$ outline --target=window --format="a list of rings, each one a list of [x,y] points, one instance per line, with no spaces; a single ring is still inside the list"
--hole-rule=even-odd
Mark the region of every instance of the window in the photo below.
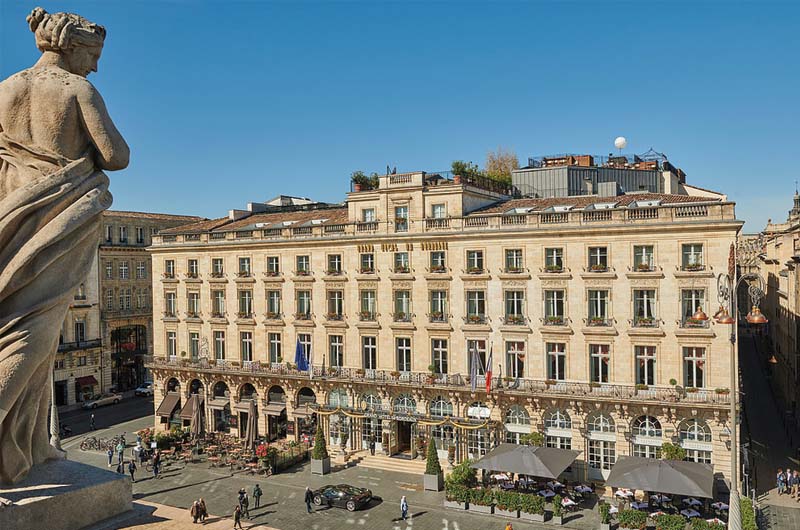
[[[505,419],[505,442],[518,444],[522,442],[521,438],[526,434],[530,432],[530,416],[523,406],[514,405],[506,412]]]
[[[238,295],[239,310],[237,316],[240,318],[251,318],[253,315],[253,294],[251,290],[239,290]]]
[[[407,290],[398,290],[394,292],[394,306],[395,310],[394,317],[394,321],[402,321],[406,322],[411,320],[411,291]]]
[[[176,292],[167,292],[165,295],[165,316],[170,317],[175,317],[177,309]]]
[[[343,317],[343,291],[339,290],[327,290],[328,314],[328,318],[338,320]]]
[[[362,336],[362,343],[363,367],[366,370],[373,370],[377,369],[377,337],[373,336]]]
[[[638,289],[634,291],[634,306],[633,310],[634,318],[634,326],[648,327],[657,325],[656,318],[656,307],[655,290],[640,290]]]
[[[166,335],[166,339],[167,353],[168,357],[175,357],[177,354],[177,337],[175,331],[167,331]]]
[[[708,321],[698,321],[693,318],[693,314],[698,310],[703,308],[705,297],[705,291],[701,289],[685,289],[681,290],[682,304],[683,326],[705,326]]]
[[[402,394],[396,398],[394,402],[394,412],[398,414],[403,414],[410,415],[416,413],[416,402],[414,398],[409,394]]]
[[[79,355],[77,358],[77,366],[81,367],[87,365],[87,356],[83,355]]]
[[[663,433],[660,423],[656,418],[649,416],[641,416],[634,421],[632,430],[634,436],[640,436],[654,438],[661,438]]]
[[[430,291],[430,322],[446,322],[448,317],[447,302],[447,291],[440,290]]]
[[[705,380],[704,375],[705,353],[705,349],[697,347],[683,347],[685,382],[685,386],[691,388],[704,388],[704,384]]]
[[[486,358],[486,340],[482,339],[469,339],[467,342],[468,368],[471,375],[473,364],[477,360],[477,364],[475,372],[479,375],[485,374]]]
[[[268,333],[268,347],[270,363],[277,364],[283,361],[282,355],[281,344],[281,333]]]
[[[521,249],[506,249],[505,254],[505,268],[506,272],[515,273],[523,271],[523,253]]]
[[[609,383],[609,378],[610,350],[609,345],[601,344],[589,344],[590,356],[590,382],[599,383]]]
[[[305,290],[298,290],[296,295],[297,301],[297,318],[310,318],[311,312],[311,291]]]
[[[360,256],[360,267],[359,272],[363,274],[370,274],[375,272],[375,259],[373,253],[362,253]]]
[[[545,420],[545,429],[552,429],[567,430],[572,428],[571,419],[566,412],[559,410],[555,410],[548,415]]]
[[[129,268],[128,261],[120,261],[119,266],[119,279],[124,280],[130,279],[129,278]]]
[[[588,458],[590,468],[602,470],[610,470],[616,460],[615,442],[603,438],[604,434],[615,433],[615,424],[611,418],[603,414],[597,414],[587,421],[587,425],[589,433],[588,448]]]
[[[105,260],[105,275],[106,279],[112,279],[113,277],[113,263],[111,260],[107,260],[106,262]]]
[[[712,464],[712,437],[711,432],[707,425],[704,421],[693,418],[682,422],[679,428],[679,436],[680,444],[686,451],[686,460],[691,461]]]
[[[545,443],[547,447],[551,447],[571,450],[571,419],[567,413],[561,410],[556,409],[545,416]]]
[[[211,292],[212,298],[212,316],[218,318],[223,317],[225,313],[225,290],[215,290]]]
[[[545,270],[549,272],[559,272],[563,270],[563,248],[545,248]]]
[[[222,258],[212,258],[212,277],[222,277],[224,274],[224,262]]]
[[[481,290],[475,291],[466,291],[467,305],[467,322],[472,323],[484,323],[486,319],[485,291]]]
[[[360,401],[361,405],[364,410],[375,411],[379,411],[382,409],[382,405],[381,398],[375,393],[368,392],[363,394],[362,395]]]
[[[140,227],[136,227],[136,243],[139,244],[144,244],[145,242],[145,235],[144,228]]]
[[[238,277],[248,277],[251,275],[250,258],[248,257],[240,257],[238,261],[239,265],[238,272]]]
[[[199,332],[189,332],[189,346],[191,358],[194,360],[198,359],[200,351],[200,336]]]
[[[296,273],[299,275],[307,275],[311,272],[310,265],[310,255],[298,255],[296,258]]]
[[[278,276],[280,273],[280,262],[278,256],[268,256],[266,259],[266,272],[268,276]]]
[[[430,271],[437,273],[446,272],[447,269],[446,264],[446,251],[430,251]]]
[[[164,277],[169,278],[175,278],[175,264],[174,260],[164,260]]]
[[[330,392],[328,396],[328,402],[329,406],[334,407],[340,407],[345,408],[349,407],[349,399],[345,390],[341,389],[335,389]]]
[[[506,372],[510,378],[520,378],[524,377],[525,341],[506,341]]]
[[[146,270],[146,262],[144,261],[138,261],[136,267],[136,278],[139,279],[146,279],[147,275]]]
[[[656,346],[635,346],[636,368],[636,384],[650,386],[655,385],[656,350]]]
[[[312,335],[307,333],[299,333],[297,336],[302,349],[302,352],[309,361],[309,365],[311,365],[312,361],[310,357],[312,342]]]
[[[113,241],[113,226],[109,225],[106,225],[105,235],[105,239],[107,243],[112,243]]]
[[[360,311],[359,316],[361,321],[374,321],[376,318],[376,290],[362,290],[360,293]]]
[[[225,359],[225,331],[214,331],[214,358],[219,361],[220,361]]]
[[[467,250],[467,267],[466,272],[469,273],[475,273],[475,274],[484,272],[484,266],[483,251],[479,250]]]
[[[404,232],[408,231],[408,206],[399,206],[394,209],[394,216],[395,232]]]
[[[141,289],[137,291],[137,308],[140,309],[147,308],[149,304],[148,303],[148,293],[147,289]]]
[[[545,290],[544,295],[545,293],[545,324],[559,325],[564,323],[564,304],[565,294],[563,290]]]
[[[431,416],[436,417],[447,417],[453,415],[453,406],[451,402],[440,396],[437,396],[431,403],[430,408],[430,412]]]
[[[505,323],[509,325],[521,325],[525,323],[524,308],[524,291],[518,290],[512,291],[505,291]]]
[[[401,338],[396,338],[397,369],[400,372],[410,372],[412,367],[411,361],[412,357],[411,342],[410,338],[403,337]]]
[[[692,271],[704,270],[703,249],[703,245],[698,243],[692,244],[682,244],[682,266],[683,270]]]
[[[447,217],[446,210],[446,204],[432,204],[432,217],[436,219],[442,219]]]
[[[590,271],[601,272],[608,270],[608,264],[607,247],[589,247],[589,258],[588,267]]]
[[[240,356],[242,362],[249,362],[253,360],[253,355],[252,332],[240,332]]]
[[[633,269],[636,271],[651,271],[655,268],[654,261],[654,247],[651,245],[644,245],[640,246],[634,246],[634,258]]]
[[[191,316],[190,317],[199,315],[200,311],[200,292],[188,292],[187,307],[187,316]]]
[[[376,214],[374,208],[366,208],[362,210],[362,222],[367,223],[376,221]]]
[[[105,290],[105,299],[106,309],[109,310],[113,310],[114,308],[114,293],[113,289],[109,289],[111,288]]]
[[[341,274],[342,270],[342,258],[341,254],[332,254],[327,256],[327,274],[332,275],[336,275]]]
[[[431,343],[432,355],[432,365],[434,368],[434,373],[441,374],[448,374],[448,343],[447,339],[432,339]]]
[[[566,370],[566,345],[563,343],[546,343],[547,365],[547,379],[551,380],[562,381],[566,379],[565,368]]]
[[[588,293],[589,304],[588,311],[590,325],[607,325],[608,311],[608,290],[589,290]]]
[[[63,358],[56,358],[54,365],[54,369],[58,370],[66,368],[65,367],[65,362]]]
[[[344,362],[343,336],[339,335],[331,335],[329,338],[329,356],[330,366],[334,368],[340,368],[343,366]]]
[[[398,273],[406,273],[410,272],[410,267],[409,256],[408,252],[394,252],[394,268],[393,272]]]
[[[192,278],[197,278],[199,274],[199,267],[197,259],[189,259],[187,262],[187,277]]]
[[[78,343],[85,342],[86,338],[85,329],[86,331],[86,325],[85,321],[81,320],[76,320],[74,323],[74,341]]]
[[[119,242],[123,244],[127,244],[128,240],[127,233],[127,227],[123,226],[122,226],[120,227],[119,228]]]
[[[281,311],[281,290],[269,290],[266,292],[267,304],[267,318],[279,318]]]

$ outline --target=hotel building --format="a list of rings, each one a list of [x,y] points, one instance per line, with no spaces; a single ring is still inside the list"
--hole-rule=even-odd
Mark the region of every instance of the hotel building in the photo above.
[[[250,401],[255,400],[260,436],[300,438],[321,421],[330,444],[361,451],[373,437],[381,453],[416,455],[420,443],[435,438],[441,458],[476,458],[501,441],[518,442],[526,433],[541,432],[548,445],[582,451],[571,471],[577,479],[603,480],[619,455],[658,456],[663,442],[681,444],[691,460],[711,463],[720,478],[729,474],[730,347],[726,328],[696,317],[716,307],[715,275],[728,271],[729,250],[742,226],[726,196],[687,185],[684,174],[668,163],[610,160],[596,164],[592,157],[539,158],[514,174],[514,190],[488,180],[419,172],[379,176],[373,189],[355,186],[343,204],[331,205],[287,198],[270,203],[253,203],[222,218],[162,231],[153,238],[154,357],[148,362],[156,380],[156,427],[185,424],[194,398],[204,403],[206,428],[242,435]],[[312,357],[313,374],[296,369],[297,349]],[[535,181],[538,198],[518,198]],[[487,393],[486,370],[490,358],[491,382]]]

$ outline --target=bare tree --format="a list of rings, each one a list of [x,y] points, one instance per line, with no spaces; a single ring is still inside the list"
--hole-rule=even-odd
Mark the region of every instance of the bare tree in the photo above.
[[[513,152],[498,146],[497,151],[492,151],[488,152],[485,167],[485,172],[487,176],[496,180],[509,184],[511,183],[511,171],[519,168],[519,161],[517,155]]]

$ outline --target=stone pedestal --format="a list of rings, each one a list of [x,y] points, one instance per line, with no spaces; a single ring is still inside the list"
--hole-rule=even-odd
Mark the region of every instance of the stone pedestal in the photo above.
[[[0,486],[0,498],[14,503],[8,506],[0,506],[0,528],[8,529],[45,528],[49,530],[73,530],[88,526],[132,509],[132,491],[129,477],[77,462],[66,460],[57,460],[34,467],[24,481],[12,486]]]

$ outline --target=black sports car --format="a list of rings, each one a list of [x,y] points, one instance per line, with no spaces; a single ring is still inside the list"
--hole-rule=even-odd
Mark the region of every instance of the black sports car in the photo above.
[[[352,512],[362,508],[369,503],[372,498],[372,493],[369,489],[360,488],[344,484],[338,485],[328,485],[313,491],[313,503],[318,506],[326,505],[346,508],[347,510]]]

